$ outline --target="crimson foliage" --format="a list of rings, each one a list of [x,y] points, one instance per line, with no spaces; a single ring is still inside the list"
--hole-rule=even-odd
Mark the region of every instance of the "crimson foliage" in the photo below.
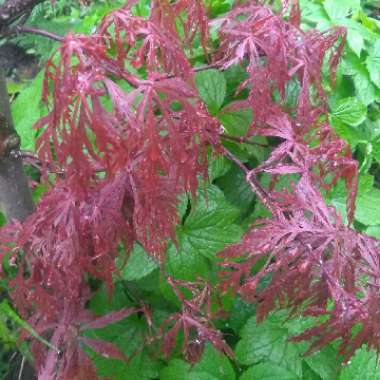
[[[327,105],[321,82],[322,65],[328,59],[332,81],[345,39],[345,30],[339,28],[323,33],[301,30],[299,9],[296,1],[278,14],[254,1],[241,2],[217,20],[220,45],[215,48],[211,39],[208,11],[198,0],[154,0],[148,20],[131,14],[134,0],[105,17],[94,35],[68,35],[46,66],[43,96],[50,112],[35,125],[41,131],[37,146],[41,161],[56,164],[62,172],[25,223],[9,225],[1,230],[2,255],[10,254],[21,259],[16,277],[10,282],[12,299],[22,317],[58,350],[52,350],[33,340],[32,346],[40,379],[92,379],[96,377],[95,369],[81,347],[85,344],[101,355],[124,360],[124,356],[112,344],[81,336],[83,330],[103,327],[135,313],[144,314],[150,327],[153,323],[148,305],[121,310],[96,319],[85,307],[92,294],[88,276],[105,282],[112,293],[114,275],[118,275],[114,261],[122,243],[126,257],[137,240],[154,259],[163,264],[168,240],[176,242],[175,227],[179,222],[177,211],[180,195],[186,192],[196,195],[200,179],[208,176],[207,150],[211,147],[215,155],[224,155],[240,167],[253,191],[272,215],[251,225],[240,243],[227,247],[221,254],[220,287],[214,290],[202,282],[191,283],[167,278],[182,305],[181,310],[166,319],[159,329],[164,354],[170,355],[176,344],[176,336],[183,330],[183,350],[188,360],[196,360],[206,340],[232,356],[231,350],[212,323],[215,313],[210,306],[212,293],[232,289],[247,300],[257,303],[259,321],[277,307],[288,307],[291,312],[320,317],[316,325],[293,339],[311,341],[311,351],[341,337],[341,353],[348,359],[363,342],[379,350],[380,270],[378,242],[351,229],[357,185],[357,167],[346,144],[334,134],[326,120]],[[247,79],[238,86],[237,93],[248,93],[234,108],[252,108],[253,121],[242,143],[253,136],[273,137],[277,141],[268,159],[253,169],[244,165],[222,143],[224,131],[217,119],[208,112],[196,89],[194,75],[205,67],[193,68],[188,57],[197,38],[210,62],[208,66],[223,70],[238,64],[247,72]],[[325,203],[321,191],[328,191],[342,178],[347,188],[348,225],[344,224],[334,208]],[[296,105],[290,109],[285,100],[286,88],[290,81],[299,81],[300,90]],[[275,190],[278,179],[292,174],[291,189]],[[269,188],[257,180],[263,171],[272,178]],[[256,273],[251,269],[264,258],[266,264]],[[268,281],[267,287],[260,286],[263,279]]]

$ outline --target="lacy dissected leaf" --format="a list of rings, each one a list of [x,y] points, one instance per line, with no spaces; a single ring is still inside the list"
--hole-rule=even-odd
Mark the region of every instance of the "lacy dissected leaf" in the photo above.
[[[225,283],[230,284],[234,289],[239,288],[243,298],[253,301],[258,300],[257,317],[260,322],[277,304],[301,311],[306,315],[325,316],[327,319],[299,335],[296,340],[310,339],[313,335],[317,338],[312,345],[310,350],[317,349],[338,338],[344,336],[339,352],[348,357],[368,339],[371,346],[377,347],[379,343],[377,339],[372,339],[370,331],[377,327],[377,320],[373,318],[372,308],[380,301],[368,283],[366,288],[362,286],[363,276],[376,276],[378,264],[378,242],[356,232],[342,225],[332,209],[326,206],[320,195],[308,185],[304,178],[296,185],[294,194],[301,203],[297,212],[292,211],[292,217],[281,218],[277,221],[261,221],[261,225],[253,228],[243,239],[243,243],[227,248],[221,256],[228,258],[223,266],[227,269],[222,272],[225,277]],[[262,258],[266,258],[266,263],[256,275],[251,275],[251,267]],[[347,334],[359,321],[363,324],[358,334]],[[257,285],[269,275],[269,283],[263,290]],[[327,309],[330,297],[334,303],[332,309]],[[240,284],[242,279],[246,279],[242,287]],[[236,261],[240,256],[243,260]]]
[[[164,320],[160,329],[166,332],[162,342],[162,350],[166,357],[170,356],[176,348],[180,332],[183,336],[181,344],[181,350],[186,359],[191,362],[197,362],[204,351],[205,345],[208,342],[212,344],[214,348],[232,358],[233,352],[224,339],[222,332],[216,329],[212,321],[213,317],[213,312],[211,308],[212,298],[211,291],[211,287],[208,283],[201,279],[192,282],[180,280],[175,280],[169,276],[168,282],[181,305],[181,309]]]

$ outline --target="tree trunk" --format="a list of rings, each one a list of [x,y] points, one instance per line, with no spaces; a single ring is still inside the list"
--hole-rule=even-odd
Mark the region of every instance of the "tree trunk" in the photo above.
[[[0,66],[0,205],[8,221],[15,219],[22,222],[34,209],[34,205],[31,192],[28,185],[28,180],[23,170],[23,166],[22,161],[17,154],[19,147],[20,140],[14,128],[5,78],[2,68]],[[36,379],[35,373],[30,363],[24,361],[20,353],[18,353],[9,373],[5,380],[31,380]]]

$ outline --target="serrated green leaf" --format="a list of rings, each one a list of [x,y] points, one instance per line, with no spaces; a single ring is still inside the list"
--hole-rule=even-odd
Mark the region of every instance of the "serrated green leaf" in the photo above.
[[[172,359],[165,368],[162,369],[160,373],[160,380],[235,380],[235,374],[232,365],[226,356],[216,350],[211,344],[207,344],[203,353],[200,361],[192,367],[184,361],[179,359]]]
[[[368,352],[365,347],[361,347],[363,348],[358,349],[353,357],[342,369],[338,380],[380,380],[380,371],[377,362],[376,352],[372,351]]]
[[[352,11],[360,10],[360,0],[339,0],[339,3],[336,2],[336,0],[326,0],[323,2],[323,6],[332,21],[336,21],[336,22],[349,16]]]
[[[366,174],[361,174],[359,178],[358,190],[359,194],[363,194],[372,190],[374,185],[374,178],[372,175]]]
[[[347,30],[347,41],[348,45],[355,54],[359,57],[364,46],[364,39],[361,33],[358,31],[351,28]]]
[[[177,379],[185,380],[189,380],[190,376],[190,368],[191,370],[190,364],[189,364],[182,360],[178,359],[174,359],[170,360],[167,366],[160,371],[160,380],[179,380]]]
[[[192,202],[190,213],[185,220],[184,225],[177,228],[177,235],[178,249],[174,244],[170,243],[165,258],[165,268],[166,272],[175,278],[192,281],[200,277],[209,278],[210,274],[209,260],[215,261],[217,253],[221,251],[228,244],[238,241],[241,237],[243,232],[239,226],[234,223],[240,211],[227,202],[221,190],[213,185],[206,188],[207,198],[205,195],[204,189],[200,189],[196,201]],[[160,287],[163,294],[168,300],[176,303],[177,299],[173,293],[165,278],[160,282]]]
[[[375,88],[371,80],[369,73],[365,64],[355,55],[351,53],[347,53],[344,60],[345,70],[345,74],[352,76],[355,88],[355,92],[357,97],[361,102],[367,106],[375,100]]]
[[[366,119],[367,111],[367,107],[363,103],[352,97],[341,99],[335,103],[331,112],[331,115],[336,118],[342,122],[351,126],[355,127],[362,123]]]
[[[361,101],[367,106],[375,101],[376,97],[375,96],[375,89],[370,79],[368,71],[363,66],[360,71],[359,71],[354,75],[353,79],[355,87],[356,93],[357,98]]]
[[[204,372],[192,372],[190,376],[189,380],[218,380],[218,378],[211,375],[211,374]]]
[[[380,88],[380,40],[378,40],[369,48],[368,52],[369,54],[367,57],[365,62],[371,79],[376,86]]]
[[[301,0],[299,1],[302,14],[302,20],[300,21],[305,21],[319,24],[321,22],[329,21],[329,17],[327,13],[322,4],[315,3],[310,1],[311,0]]]
[[[356,149],[355,148],[359,142],[360,143],[363,139],[363,137],[358,129],[352,127],[342,122],[337,118],[333,116],[330,116],[329,118],[331,126],[333,127],[336,132],[340,137],[348,142],[352,149]]]
[[[224,156],[218,155],[218,156],[209,158],[208,174],[211,182],[213,182],[215,179],[220,177],[226,174],[230,169],[232,164],[230,160]]]
[[[302,346],[294,343],[288,342],[289,334],[289,329],[284,325],[285,317],[284,313],[272,313],[265,321],[258,325],[255,317],[250,318],[242,330],[240,334],[242,338],[238,343],[235,350],[236,357],[242,365],[251,365],[263,361],[269,361],[277,365],[290,373],[295,378],[302,378],[302,360],[301,355],[303,352]]]
[[[285,368],[276,365],[272,363],[265,362],[252,367],[243,373],[239,380],[272,380],[276,379],[280,380],[300,380],[300,377],[290,372]]]
[[[149,257],[141,246],[137,244],[135,244],[127,263],[121,272],[121,277],[123,280],[132,281],[138,280],[148,275],[156,269],[159,265],[150,257]]]
[[[213,376],[218,380],[235,380],[235,374],[232,366],[229,360],[225,355],[218,351],[209,343],[206,346],[201,359],[194,367],[193,372],[196,373],[202,372]]]
[[[380,190],[376,189],[371,189],[373,190],[367,192],[363,194],[359,194],[356,201],[356,206],[355,219],[361,223],[368,226],[372,226],[380,224]]]
[[[377,238],[375,239],[380,239],[380,226],[370,226],[372,227],[368,227],[365,231],[366,234],[370,236]]]
[[[189,252],[193,252],[198,255],[199,254],[209,259],[214,260],[217,253],[221,251],[226,245],[237,241],[241,238],[242,232],[241,228],[234,223],[239,214],[239,210],[226,201],[223,192],[217,187],[212,185],[207,188],[205,193],[203,189],[199,189],[197,201],[193,202],[191,211],[184,224],[178,231],[181,249],[184,253]]]
[[[150,380],[157,379],[160,367],[160,363],[156,360],[153,360],[152,356],[145,352],[138,353],[132,356],[128,362],[124,362],[119,360],[105,358],[92,352],[87,349],[86,351],[96,366],[98,374],[104,378],[115,380]],[[124,339],[130,338],[133,339],[133,336],[126,336],[122,335]],[[113,340],[112,343],[116,345]]]
[[[109,294],[107,289],[104,284],[93,296],[90,301],[90,309],[94,314],[98,315],[102,315],[114,310],[119,310],[125,307],[132,306],[131,302],[126,295],[122,286],[120,282],[116,282],[113,291],[111,301],[109,298]]]
[[[13,103],[12,102],[11,109],[15,128],[21,140],[21,148],[27,150],[35,150],[35,143],[36,131],[32,127],[43,115],[42,109],[40,106],[40,101],[42,89],[43,73],[42,71],[19,95]]]
[[[255,310],[256,306],[254,304],[243,301],[240,296],[235,296],[233,302],[231,309],[229,313],[230,317],[229,318],[229,325],[237,334],[245,324],[250,317],[255,314]]]
[[[228,134],[235,136],[245,136],[252,121],[252,111],[249,109],[240,109],[239,111],[220,113],[218,117],[222,124]]]
[[[380,141],[376,141],[372,142],[372,154],[375,160],[380,164]]]
[[[242,212],[249,211],[250,206],[255,196],[252,190],[248,184],[245,175],[240,168],[237,168],[235,164],[223,177],[221,177],[215,182],[223,191],[227,200],[236,207],[240,208]]]
[[[307,364],[308,363],[304,362],[303,363],[302,369],[303,375],[302,379],[305,380],[322,380],[320,376],[315,373]]]
[[[199,277],[207,277],[209,268],[206,259],[196,251],[192,249],[188,251],[183,247],[181,243],[181,239],[177,239],[179,240],[180,248],[178,251],[174,244],[170,244],[168,249],[166,253],[165,262],[165,267],[167,272],[175,278],[185,280],[192,281]],[[166,281],[164,285],[166,288]]]
[[[196,84],[200,95],[202,99],[208,107],[211,113],[215,114],[220,108],[223,103],[226,93],[226,81],[222,73],[214,69],[209,69],[211,70],[202,71],[196,74],[195,79]]]
[[[308,365],[315,373],[319,375],[322,380],[335,380],[338,374],[340,367],[337,357],[337,353],[330,345],[317,352],[311,355],[305,357],[305,361]]]

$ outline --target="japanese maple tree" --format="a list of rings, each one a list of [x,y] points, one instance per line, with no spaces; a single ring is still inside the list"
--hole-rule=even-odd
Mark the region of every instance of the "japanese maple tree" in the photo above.
[[[86,337],[85,331],[104,327],[135,314],[146,320],[145,345],[159,344],[164,355],[169,356],[179,346],[186,359],[193,362],[200,358],[206,341],[233,358],[233,351],[215,322],[225,316],[220,298],[227,292],[239,293],[244,299],[257,305],[257,321],[262,321],[273,310],[286,307],[292,315],[313,316],[316,324],[292,339],[310,341],[309,353],[339,339],[341,353],[347,361],[362,344],[380,351],[379,327],[380,323],[380,249],[378,241],[356,231],[352,226],[358,182],[357,164],[347,144],[336,135],[328,123],[326,96],[322,84],[322,67],[328,67],[332,83],[347,34],[342,27],[323,32],[301,30],[299,3],[285,1],[279,13],[258,1],[237,1],[232,10],[213,19],[207,3],[196,0],[152,0],[149,17],[138,16],[133,12],[136,1],[130,1],[104,18],[92,35],[69,34],[63,38],[59,48],[46,64],[42,98],[49,112],[34,126],[39,132],[37,150],[48,189],[30,216],[23,222],[13,221],[0,230],[1,256],[17,264],[18,272],[9,282],[13,304],[24,319],[49,345],[25,333],[22,337],[30,340],[39,379],[94,379],[97,375],[92,361],[85,352],[88,347],[104,357],[129,360],[112,342]],[[195,281],[173,278],[166,271],[167,250],[180,246],[175,229],[188,214],[177,211],[186,193],[197,208],[197,193],[204,191],[209,181],[210,161],[223,157],[239,168],[267,216],[253,221],[240,241],[220,249],[217,284],[203,277]],[[128,268],[130,252],[137,242],[160,267],[161,273],[177,298],[179,309],[158,323],[153,307],[147,299],[100,317],[90,311],[88,305],[97,288],[94,284],[105,283],[111,298],[121,268]],[[233,88],[234,101],[227,106],[236,113],[251,111],[254,118],[245,134],[229,135],[196,85],[196,73],[212,70],[226,71],[236,67],[245,72],[244,79]],[[226,141],[259,149],[259,136],[269,143],[270,155],[256,165],[242,160]],[[326,203],[325,195],[343,181],[347,190],[347,224],[334,208]],[[296,103],[289,105],[286,92],[290,83],[297,83],[299,88]],[[207,59],[207,64],[194,66],[192,57],[195,50]],[[285,178],[290,186],[281,186]]]

